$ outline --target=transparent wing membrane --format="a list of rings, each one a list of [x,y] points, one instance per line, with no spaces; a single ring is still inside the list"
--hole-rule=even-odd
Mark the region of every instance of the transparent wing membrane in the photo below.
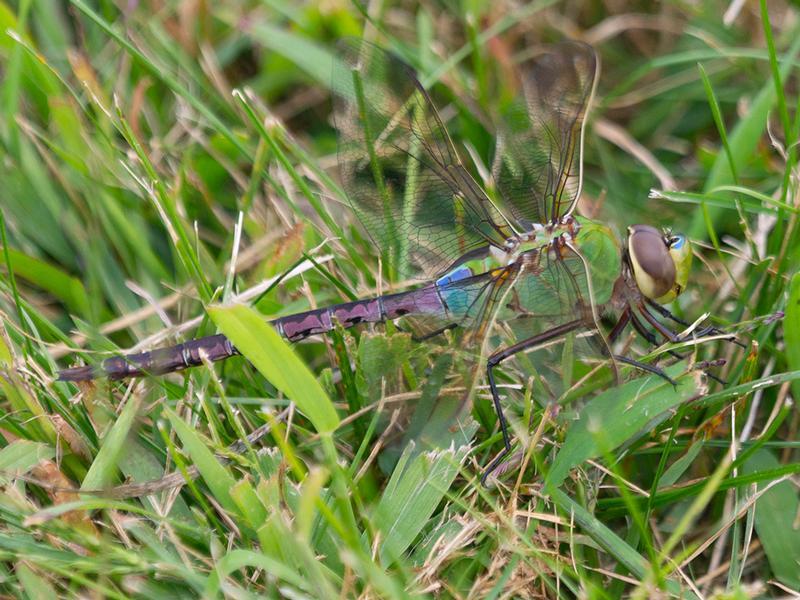
[[[384,256],[398,273],[419,274],[432,278],[445,272],[465,254],[490,245],[500,247],[513,233],[507,222],[463,165],[428,93],[419,82],[412,68],[395,56],[364,41],[356,40],[341,45],[341,60],[334,69],[335,124],[340,136],[338,157],[342,182],[355,212]]]
[[[503,209],[521,223],[545,223],[556,220],[572,211],[579,195],[582,178],[583,127],[595,85],[597,66],[596,54],[590,46],[576,42],[565,42],[536,53],[517,66],[519,88],[516,100],[500,115],[493,172]]]

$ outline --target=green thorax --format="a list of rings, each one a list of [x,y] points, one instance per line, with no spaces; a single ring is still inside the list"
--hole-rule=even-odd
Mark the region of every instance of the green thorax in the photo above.
[[[517,249],[514,255],[494,253],[463,262],[436,282],[452,313],[460,314],[481,305],[480,298],[483,288],[479,283],[487,283],[480,274],[494,273],[499,278],[515,277],[514,284],[498,314],[498,318],[511,319],[520,314],[564,316],[575,313],[580,303],[586,309],[592,300],[596,305],[606,304],[611,298],[615,282],[620,275],[621,257],[619,244],[609,228],[596,222],[580,218],[580,230],[570,244],[581,256],[564,246],[558,256],[550,238],[533,246],[527,252]],[[519,262],[520,270],[508,269],[509,264]]]
[[[581,229],[573,245],[580,252],[586,263],[591,281],[595,304],[601,305],[607,303],[611,298],[614,286],[621,273],[621,249],[617,239],[608,227],[597,222],[579,218]]]

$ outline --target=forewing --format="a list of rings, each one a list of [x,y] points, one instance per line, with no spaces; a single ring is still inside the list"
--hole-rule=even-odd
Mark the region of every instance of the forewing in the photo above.
[[[382,250],[384,257],[400,275],[437,276],[452,266],[466,253],[488,245],[501,246],[512,233],[506,221],[462,164],[428,93],[419,82],[412,68],[395,56],[361,39],[342,43],[339,60],[335,63],[333,84],[335,96],[334,121],[339,134],[338,156],[342,183],[356,213],[376,245]]]
[[[519,87],[518,99],[500,116],[493,172],[503,208],[519,222],[548,223],[572,212],[580,192],[582,178],[583,130],[595,84],[598,65],[596,54],[590,46],[577,42],[565,42],[536,53],[518,65]]]

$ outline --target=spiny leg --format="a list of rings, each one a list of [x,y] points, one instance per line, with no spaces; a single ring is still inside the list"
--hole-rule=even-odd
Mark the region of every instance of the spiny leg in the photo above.
[[[636,332],[652,345],[657,346],[658,342],[656,335],[647,329],[639,320],[629,306],[622,313],[613,328],[608,337],[609,343],[613,343],[623,330],[626,325],[630,323]],[[618,361],[662,377],[674,386],[677,383],[665,373],[661,368],[641,362],[631,358],[619,355],[614,355],[613,358]],[[708,377],[725,386],[725,381],[713,374],[704,366],[699,367]],[[686,356],[674,350],[668,350],[667,353],[677,359],[684,359]]]
[[[612,329],[608,336],[609,343],[614,343],[626,326],[630,323],[636,332],[643,337],[646,341],[652,345],[659,345],[655,335],[644,327],[631,310],[630,307],[626,307],[620,316],[617,322]],[[669,350],[668,353],[675,358],[685,358],[685,356],[673,350]]]
[[[637,332],[653,345],[657,345],[657,340],[654,334],[648,331],[640,321],[632,314],[632,323]],[[642,315],[661,333],[661,329],[656,326],[659,325],[675,338],[674,340],[667,335],[661,334],[670,341],[680,341],[680,337],[659,323],[652,314],[645,310],[642,311]],[[710,378],[722,385],[726,385],[725,381],[711,372],[707,368],[701,367],[699,368]],[[671,356],[682,359],[686,356],[673,350],[667,351]],[[661,308],[664,308],[657,304],[654,305]]]
[[[503,361],[510,357],[553,339],[563,336],[570,332],[587,325],[581,318],[561,325],[510,346],[491,355],[487,360],[487,375],[495,411],[498,417],[504,444],[504,448],[491,462],[484,471],[481,477],[481,484],[485,487],[487,478],[508,455],[511,451],[511,443],[506,419],[503,412],[499,394],[494,377],[493,369]]]
[[[624,328],[629,322],[633,323],[634,328],[651,344],[656,344],[656,339],[654,335],[642,327],[641,323],[638,323],[630,308],[626,308],[621,315],[608,337],[609,343],[612,343],[620,334]],[[674,386],[678,383],[668,375],[664,370],[657,366],[647,364],[626,356],[613,354],[611,356],[615,361],[632,366],[639,369],[661,377]],[[605,344],[600,343],[594,336],[590,339],[597,349],[605,356],[609,356],[609,352]],[[643,331],[638,331],[640,327]]]
[[[664,325],[651,313],[642,302],[639,306],[639,312],[652,326],[668,340],[674,343],[685,341],[691,338],[685,336],[681,336]],[[708,326],[694,332],[693,338],[701,338],[709,335],[722,334],[725,333],[713,326]],[[648,300],[649,305],[657,308],[662,315],[686,326],[690,325],[684,321],[678,319],[665,308]]]
[[[681,336],[667,327],[656,318],[647,308],[644,303],[640,302],[638,306],[639,314],[663,336],[669,341],[675,343],[683,342],[693,338]],[[716,332],[725,333],[713,327],[707,327],[694,333],[694,339],[713,334],[710,332]],[[654,306],[660,306],[655,303]]]
[[[648,305],[655,310],[662,316],[685,327],[689,327],[691,324],[675,315],[665,307],[648,298],[646,301]],[[727,340],[738,345],[743,348],[747,347],[732,335],[714,326],[706,326],[696,332],[698,337],[702,337],[714,335],[731,335],[732,337]]]
[[[631,319],[631,312],[630,307],[626,307],[613,327],[608,336],[608,340],[609,344],[613,344],[630,321]]]
[[[634,367],[649,373],[656,375],[660,377],[675,387],[677,387],[678,382],[672,378],[662,369],[656,365],[652,365],[621,355],[614,355],[613,358],[617,361]]]
[[[423,342],[438,336],[442,334],[446,331],[454,329],[460,325],[457,323],[451,323],[447,325],[427,333],[420,335],[412,334],[412,340],[415,342]]]
[[[634,328],[647,342],[654,346],[658,346],[659,345],[657,337],[642,324],[634,314],[631,314],[631,321]],[[678,359],[683,359],[687,356],[674,350],[667,350],[668,354]]]
[[[640,315],[660,334],[667,340],[671,342],[676,343],[683,341],[678,334],[671,330],[663,324],[651,313],[647,309],[647,308],[641,301],[638,306]]]
[[[511,451],[511,446],[507,423],[503,412],[494,378],[493,371],[494,365],[487,364],[487,374],[493,401],[495,411],[497,415],[501,430],[504,448],[490,463],[485,469],[481,477],[481,485],[486,486],[486,481],[488,477]]]
[[[685,327],[688,327],[692,324],[675,315],[664,306],[648,298],[647,297],[646,303],[664,317],[669,319],[676,323]]]
[[[726,363],[725,359],[717,359],[713,361],[702,361],[695,364],[693,369],[702,371],[707,376],[723,386],[727,385],[727,381],[719,377],[709,370],[713,367],[721,367]]]

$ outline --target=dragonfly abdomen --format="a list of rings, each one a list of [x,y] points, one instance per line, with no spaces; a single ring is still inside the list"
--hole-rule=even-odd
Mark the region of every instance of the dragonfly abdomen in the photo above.
[[[284,337],[290,341],[297,341],[313,335],[329,332],[338,324],[347,329],[361,323],[376,323],[398,318],[408,315],[435,314],[444,314],[448,311],[436,284],[415,290],[382,296],[376,298],[345,303],[276,319],[272,323]]]
[[[313,335],[325,333],[332,330],[338,322],[345,329],[361,323],[374,323],[413,314],[426,314],[447,315],[447,309],[437,286],[433,285],[416,290],[383,296],[372,299],[343,303],[275,319],[271,323],[283,337],[290,341],[295,342]],[[148,374],[155,375],[173,372],[200,365],[206,360],[213,362],[225,359],[240,353],[223,333],[187,341],[175,346],[105,359],[100,366],[83,366],[62,370],[59,374],[59,379],[65,381],[82,381],[104,376],[116,380]]]
[[[61,370],[58,379],[64,381],[82,381],[104,376],[112,380],[116,380],[148,374],[154,375],[174,372],[202,364],[204,359],[214,362],[239,354],[239,353],[227,337],[222,334],[218,334],[188,341],[175,346],[144,352],[112,357],[104,360],[100,366],[91,365]]]
[[[271,322],[283,337],[290,341],[297,341],[313,335],[329,332],[339,323],[346,328],[362,323],[383,321],[385,317],[381,305],[381,298],[377,298],[334,305],[297,314],[279,318]]]

